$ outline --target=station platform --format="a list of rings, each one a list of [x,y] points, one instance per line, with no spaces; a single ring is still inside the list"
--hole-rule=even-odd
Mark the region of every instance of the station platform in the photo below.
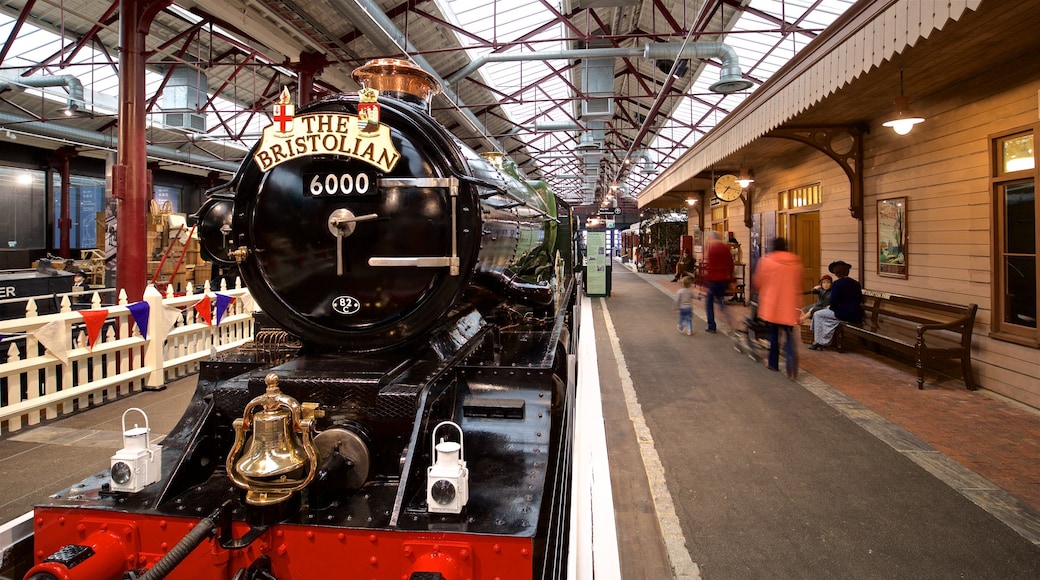
[[[917,390],[915,368],[864,349],[811,351],[800,344],[800,376],[793,382],[736,350],[733,336],[722,323],[717,334],[704,333],[703,300],[694,304],[694,336],[677,333],[673,297],[679,286],[669,275],[636,274],[614,262],[611,296],[593,299],[601,385],[617,521],[622,578],[944,578],[1037,578],[1040,568],[1040,414],[984,391],[967,391],[962,381],[927,373],[925,390]],[[732,301],[723,311],[731,320],[742,321],[748,309]]]
[[[679,285],[668,275],[638,274],[615,262],[610,296],[591,301],[619,549],[619,579],[863,578],[1037,578],[1040,574],[1040,412],[1008,402],[986,391],[966,391],[962,381],[928,372],[925,390],[918,390],[913,367],[863,349],[810,351],[800,344],[801,373],[795,382],[767,369],[738,350],[722,315],[719,333],[704,333],[703,301],[695,303],[694,336],[677,333],[672,298]],[[0,439],[0,521],[8,521],[29,511],[35,502],[107,467],[110,455],[121,446],[121,415],[130,406],[148,412],[153,433],[165,433],[175,424],[194,389],[194,377],[170,383],[165,390],[144,392]],[[735,322],[747,314],[743,305],[733,303],[722,310]]]

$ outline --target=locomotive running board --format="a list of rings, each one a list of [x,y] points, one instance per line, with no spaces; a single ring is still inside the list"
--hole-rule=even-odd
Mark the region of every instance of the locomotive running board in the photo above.
[[[459,180],[453,176],[448,178],[385,178],[377,180],[380,188],[398,188],[405,187],[428,188],[448,188],[451,200],[452,238],[451,256],[437,257],[372,257],[367,261],[370,267],[449,267],[451,276],[458,276],[460,272],[460,261],[458,255],[458,249],[457,202],[459,190]]]

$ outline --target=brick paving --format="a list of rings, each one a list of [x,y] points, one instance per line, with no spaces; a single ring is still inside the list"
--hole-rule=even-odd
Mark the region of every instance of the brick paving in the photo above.
[[[999,398],[983,389],[974,392],[966,390],[962,380],[939,376],[934,372],[926,372],[925,390],[918,390],[916,383],[916,371],[912,366],[865,349],[857,349],[840,353],[832,350],[812,351],[804,349],[800,360],[802,368],[930,445],[1035,508],[1040,509],[1040,412]]]

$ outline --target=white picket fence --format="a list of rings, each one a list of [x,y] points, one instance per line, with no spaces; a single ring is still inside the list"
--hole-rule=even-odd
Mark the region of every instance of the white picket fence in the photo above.
[[[171,289],[165,296],[149,285],[142,301],[148,304],[147,337],[143,337],[131,313],[132,305],[140,312],[140,306],[127,304],[125,292],[120,292],[118,305],[104,307],[107,312],[99,337],[89,346],[83,314],[72,308],[68,295],[62,298],[60,313],[37,316],[35,302],[29,301],[25,318],[0,322],[0,347],[6,351],[6,360],[0,367],[0,433],[11,432],[144,389],[160,388],[165,382],[197,371],[200,361],[212,355],[248,343],[253,337],[253,305],[247,289],[236,281],[236,288],[211,292],[208,281],[202,293],[196,294],[190,284],[183,296],[174,296]],[[55,352],[41,344],[42,328],[56,321],[63,327],[65,352]],[[216,309],[218,295],[235,298],[219,318]],[[212,324],[208,323],[196,307],[208,295]],[[102,310],[99,296],[94,293],[90,310]],[[59,326],[50,326],[48,330],[61,330]]]

